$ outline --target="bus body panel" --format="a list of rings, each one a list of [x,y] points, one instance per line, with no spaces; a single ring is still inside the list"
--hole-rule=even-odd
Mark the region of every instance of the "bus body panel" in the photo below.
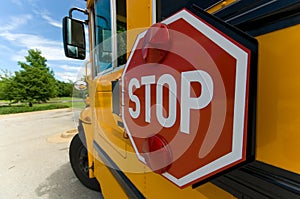
[[[258,86],[258,98],[257,121],[257,160],[300,174],[300,169],[299,165],[300,161],[299,150],[300,108],[298,104],[300,100],[300,94],[299,90],[300,86],[298,70],[299,72],[300,25],[290,27],[266,34],[257,37],[260,45],[259,49]]]
[[[122,76],[123,68],[100,75],[95,74],[89,79],[91,112],[89,113],[93,125],[83,123],[84,130],[88,141],[89,163],[94,165],[94,172],[90,172],[90,177],[95,176],[99,181],[105,198],[131,198],[135,195],[139,198],[225,198],[247,197],[242,192],[230,191],[233,187],[227,186],[219,186],[218,179],[201,185],[187,187],[182,190],[160,175],[153,172],[136,158],[135,152],[122,126],[117,124],[122,123],[120,115],[112,114],[112,108],[113,104],[112,83]],[[259,44],[258,85],[257,110],[257,137],[256,160],[289,171],[299,174],[300,170],[299,141],[299,123],[300,108],[298,104],[300,97],[298,76],[300,36],[300,24],[257,36]],[[153,23],[152,8],[154,1],[134,0],[126,0],[127,16],[127,50],[128,55],[137,35]],[[210,8],[207,12],[214,13],[228,6],[232,5],[237,2],[233,0],[220,3]],[[94,0],[87,0],[87,8],[93,9]],[[92,40],[94,32],[90,32],[90,43],[95,42]],[[91,53],[94,47],[90,44]],[[91,64],[94,61],[91,55]],[[91,30],[93,24],[89,24]]]

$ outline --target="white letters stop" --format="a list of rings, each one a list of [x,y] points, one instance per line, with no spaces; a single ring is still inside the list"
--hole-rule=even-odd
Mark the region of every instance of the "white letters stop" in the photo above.
[[[137,78],[132,78],[129,82],[128,88],[129,96],[130,100],[135,103],[135,110],[129,106],[129,112],[132,118],[138,118],[140,114],[140,100],[138,96],[133,94],[134,87],[137,89],[141,87],[141,85],[145,85],[145,122],[150,123],[151,121],[151,95],[156,94],[156,116],[160,124],[164,127],[168,128],[173,126],[176,122],[177,108],[176,104],[177,98],[177,83],[175,79],[172,75],[168,74],[164,74],[156,81],[154,75],[146,76],[141,77],[141,82],[139,82]],[[201,109],[206,107],[211,101],[213,97],[213,81],[210,75],[206,72],[202,70],[193,70],[195,71],[182,72],[181,75],[180,101],[181,99],[180,108],[180,128],[181,132],[188,134],[190,133],[190,109]],[[169,90],[169,109],[168,118],[163,115],[163,86],[167,86]],[[190,92],[192,82],[197,82],[201,84],[201,92],[200,96],[196,97],[191,97]],[[151,93],[151,84],[156,84],[156,93]]]

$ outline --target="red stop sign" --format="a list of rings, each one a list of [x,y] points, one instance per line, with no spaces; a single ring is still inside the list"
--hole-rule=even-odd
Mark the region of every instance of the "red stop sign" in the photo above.
[[[183,10],[149,29],[138,36],[124,70],[122,78],[122,115],[124,124],[138,158],[152,169],[181,187],[205,180],[232,167],[247,161],[253,157],[252,147],[254,123],[254,106],[252,100],[255,89],[255,70],[249,66],[255,64],[257,47],[255,40],[234,30],[204,13],[200,14],[204,18],[191,14],[188,10]]]

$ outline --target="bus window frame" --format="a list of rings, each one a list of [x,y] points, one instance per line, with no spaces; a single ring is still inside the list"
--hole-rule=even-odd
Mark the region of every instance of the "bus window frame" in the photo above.
[[[110,13],[111,21],[110,19],[111,33],[111,37],[110,39],[112,52],[111,53],[111,57],[112,59],[111,64],[112,66],[106,69],[101,71],[97,63],[96,63],[99,57],[98,56],[97,44],[96,37],[97,32],[96,23],[96,5],[100,0],[95,0],[94,3],[92,10],[93,16],[92,14],[93,19],[93,23],[90,24],[93,26],[93,37],[92,39],[94,43],[93,46],[92,53],[93,51],[94,67],[95,75],[92,77],[96,78],[100,76],[102,76],[109,73],[113,73],[115,71],[120,70],[117,68],[122,68],[125,64],[124,62],[120,63],[117,62],[119,62],[118,51],[118,41],[119,37],[118,30],[118,15],[117,1],[113,0],[110,0]],[[125,26],[126,28],[127,20],[127,19],[126,19]],[[128,18],[126,16],[126,14],[124,18]],[[125,41],[126,43],[126,39],[125,37]],[[121,52],[123,52],[122,49]]]
[[[117,27],[116,16],[116,2],[113,0],[95,0],[94,3],[92,11],[92,16],[93,20],[91,25],[93,28],[92,33],[93,31],[93,35],[92,42],[93,40],[92,50],[93,62],[94,79],[105,74],[109,73],[114,70],[117,66],[117,58],[116,60],[117,52],[117,40],[116,36],[117,30],[116,25]],[[102,71],[100,71],[100,67],[98,67],[99,63],[96,63],[99,59],[98,55],[99,51],[97,45],[98,45],[96,40],[97,30],[96,25],[97,27],[96,20],[97,13],[96,10],[96,4],[100,1],[109,1],[110,5],[110,16],[111,36],[108,40],[111,44],[111,66],[108,68]]]

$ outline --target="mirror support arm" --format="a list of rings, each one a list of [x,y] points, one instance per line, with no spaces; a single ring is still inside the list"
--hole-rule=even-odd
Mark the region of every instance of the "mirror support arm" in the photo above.
[[[72,15],[73,11],[78,11],[84,13],[86,15],[90,14],[89,13],[87,9],[83,9],[75,7],[73,9],[72,7],[69,11],[69,17],[72,18]],[[87,19],[86,21],[81,21],[86,24],[87,24]]]

